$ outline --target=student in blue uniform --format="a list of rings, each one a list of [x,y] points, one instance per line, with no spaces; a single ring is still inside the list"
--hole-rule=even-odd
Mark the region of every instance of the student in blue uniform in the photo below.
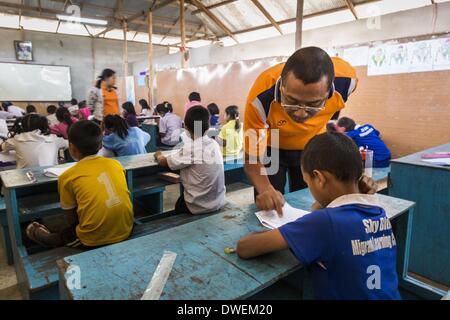
[[[117,115],[107,115],[104,119],[105,134],[103,138],[103,147],[113,152],[118,156],[126,156],[142,154],[147,152],[145,147],[149,142],[151,138],[149,134],[137,127],[129,127],[125,119]]]
[[[354,120],[350,118],[346,117],[341,117],[338,121],[336,125],[336,130],[339,132],[344,133],[348,136],[353,139],[356,144],[360,147],[367,148],[374,151],[373,167],[378,168],[388,167],[390,163],[391,156],[391,152],[383,141],[380,137],[380,132],[371,125],[367,124],[361,126],[356,124]]]
[[[314,290],[314,294],[317,299],[400,299],[396,266],[396,243],[389,220],[383,208],[377,202],[376,195],[359,194],[358,184],[363,172],[360,153],[357,147],[351,139],[340,133],[325,133],[314,138],[308,143],[302,155],[301,168],[305,181],[317,203],[315,207],[320,208],[294,221],[274,230],[247,235],[239,240],[236,251],[240,257],[246,259],[289,248],[302,264],[311,266]]]

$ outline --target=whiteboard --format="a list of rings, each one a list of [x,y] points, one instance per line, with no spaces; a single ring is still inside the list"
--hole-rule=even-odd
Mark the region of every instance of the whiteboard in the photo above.
[[[53,101],[68,101],[72,99],[71,79],[70,72],[70,67],[66,66],[52,66],[28,64],[10,63],[0,63],[0,101],[38,101],[42,102]]]

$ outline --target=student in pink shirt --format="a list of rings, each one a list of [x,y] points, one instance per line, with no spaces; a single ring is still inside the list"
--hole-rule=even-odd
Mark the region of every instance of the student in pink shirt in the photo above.
[[[86,101],[80,101],[78,105],[79,109],[78,114],[78,118],[81,120],[89,120],[89,118],[91,115],[91,113],[89,109],[86,104]]]
[[[201,106],[201,97],[199,93],[197,92],[191,92],[189,96],[189,102],[187,103],[186,104],[184,109],[185,113],[186,114],[188,110],[192,107],[197,106]]]
[[[65,139],[68,139],[68,131],[71,125],[78,121],[79,120],[74,117],[72,117],[68,109],[64,107],[60,107],[56,112],[56,117],[59,122],[59,123],[50,127],[51,133],[56,135],[61,136]]]

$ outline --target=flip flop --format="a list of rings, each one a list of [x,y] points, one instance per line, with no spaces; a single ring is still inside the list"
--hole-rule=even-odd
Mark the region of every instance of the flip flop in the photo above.
[[[48,245],[39,240],[38,237],[37,232],[43,232],[47,234],[50,234],[50,231],[43,225],[36,222],[34,222],[27,226],[26,231],[27,236],[33,241],[43,246],[48,246]]]

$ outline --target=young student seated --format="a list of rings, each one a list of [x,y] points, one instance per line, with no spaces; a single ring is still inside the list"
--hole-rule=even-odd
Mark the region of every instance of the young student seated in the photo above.
[[[151,138],[149,134],[137,127],[129,127],[124,119],[117,115],[109,115],[104,118],[105,135],[103,139],[103,147],[113,152],[118,156],[124,156],[142,154],[147,153],[145,146],[149,143]]]
[[[197,92],[191,92],[189,95],[188,100],[189,100],[186,104],[184,108],[185,116],[187,112],[191,107],[202,105],[201,104],[201,97],[199,93]]]
[[[8,151],[15,150],[16,154],[16,164],[18,169],[33,167],[58,165],[58,155],[59,149],[68,149],[68,144],[67,140],[58,137],[50,132],[47,118],[37,114],[30,114],[22,118],[21,125],[17,128],[19,132],[13,132],[12,137],[5,141],[0,147],[0,151]]]
[[[79,113],[79,110],[78,103],[77,99],[72,99],[70,103],[70,106],[68,106],[68,109],[71,115],[75,117],[77,117]]]
[[[71,115],[68,109],[63,107],[61,107],[57,109],[56,113],[56,117],[59,123],[50,127],[52,133],[62,137],[66,139],[68,138],[68,132],[70,128],[74,123],[78,121],[78,119],[72,116]]]
[[[160,145],[165,146],[171,147],[176,146],[180,142],[180,138],[182,126],[182,122],[181,118],[172,112],[172,106],[169,102],[165,102],[156,106],[156,111],[161,118],[159,122]]]
[[[151,116],[155,114],[155,109],[154,111],[153,107],[149,106],[148,102],[144,99],[138,100],[141,107],[141,115],[146,116]]]
[[[341,133],[326,133],[315,137],[307,145],[302,153],[301,170],[311,193],[322,208],[300,218],[277,229],[248,235],[240,239],[237,246],[237,252],[240,257],[246,259],[289,248],[302,265],[311,266],[315,299],[400,299],[396,266],[396,244],[390,223],[384,210],[377,202],[376,195],[360,194],[358,184],[363,172],[361,158],[358,148],[351,139]],[[372,287],[368,285],[375,265],[380,281],[379,286]],[[368,228],[372,225],[384,226],[377,229]],[[380,246],[371,247],[375,240]]]
[[[391,153],[383,141],[380,136],[380,132],[373,127],[373,126],[369,124],[362,125],[357,125],[353,119],[347,117],[343,117],[338,120],[336,126],[336,130],[339,132],[344,133],[348,136],[353,139],[356,144],[361,148],[367,148],[374,151],[373,167],[378,168],[388,167],[390,165]]]
[[[1,119],[5,120],[14,118],[14,115],[6,111],[1,107],[0,108],[0,119]],[[2,105],[4,105],[3,102]]]
[[[225,109],[225,123],[221,129],[220,133],[216,139],[218,143],[222,146],[222,153],[224,157],[237,157],[241,153],[243,145],[243,131],[239,116],[239,110],[237,106],[230,106]]]
[[[138,127],[139,125],[138,121],[137,120],[136,112],[134,106],[132,102],[125,102],[122,106],[123,112],[123,116],[125,119],[129,127]]]
[[[37,112],[36,107],[32,105],[27,105],[26,110],[26,114],[38,113]]]
[[[208,105],[207,108],[210,114],[210,123],[211,127],[215,127],[219,125],[220,112],[219,108],[216,103],[212,103]]]
[[[13,115],[13,117],[19,118],[24,116],[26,113],[26,111],[19,107],[14,105],[11,102],[7,101],[9,102],[4,102],[2,103],[2,107],[4,111],[8,112]]]
[[[83,120],[74,124],[69,131],[69,149],[73,158],[79,162],[62,174],[58,180],[58,188],[61,206],[66,217],[67,224],[60,227],[59,232],[53,233],[48,230],[46,226],[35,222],[28,226],[26,233],[30,239],[44,246],[52,247],[65,246],[81,248],[91,248],[119,242],[128,238],[132,230],[133,224],[133,211],[124,171],[124,169],[118,161],[97,156],[96,155],[102,144],[102,133],[100,127],[93,122]]]
[[[59,122],[56,117],[56,115],[57,107],[54,105],[49,105],[47,108],[47,118],[49,122],[49,125],[52,126],[58,124]]]
[[[218,144],[212,139],[205,134],[209,128],[209,113],[206,108],[198,106],[189,109],[185,119],[185,126],[187,130],[187,137],[182,149],[166,157],[160,151],[154,154],[159,165],[170,168],[172,170],[180,170],[180,176],[181,182],[184,188],[184,192],[176,202],[175,213],[181,213],[202,214],[216,211],[222,208],[225,204],[225,192],[223,159]]]
[[[78,118],[81,120],[89,120],[91,113],[87,105],[85,100],[84,100],[78,103],[79,112],[78,110]]]

